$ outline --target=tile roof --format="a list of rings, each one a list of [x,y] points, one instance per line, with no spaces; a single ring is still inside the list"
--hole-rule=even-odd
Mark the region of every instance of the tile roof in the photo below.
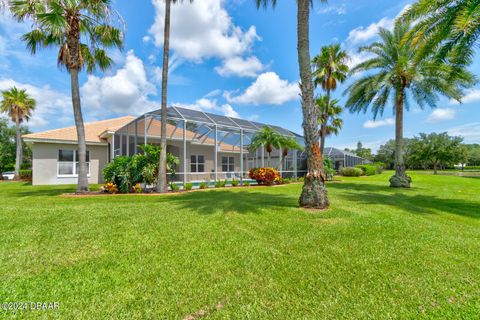
[[[100,143],[105,141],[100,138],[100,134],[106,131],[116,131],[136,118],[132,116],[125,116],[123,117],[117,118],[93,122],[85,123],[85,136],[87,142]],[[34,133],[28,134],[21,136],[25,139],[57,140],[62,141],[77,141],[77,132],[75,126]]]

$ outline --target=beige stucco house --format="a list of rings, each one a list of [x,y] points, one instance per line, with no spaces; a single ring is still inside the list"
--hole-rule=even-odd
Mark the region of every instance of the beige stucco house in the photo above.
[[[173,181],[189,182],[204,181],[211,181],[236,178],[241,180],[248,177],[248,170],[254,167],[262,166],[281,167],[283,176],[296,176],[303,172],[302,152],[290,151],[285,157],[278,149],[267,155],[263,148],[254,152],[248,151],[248,145],[254,135],[265,124],[192,110],[170,107],[167,120],[167,151],[178,157],[180,161],[175,176],[169,177]],[[160,145],[160,133],[161,124],[158,110],[138,117],[128,116],[85,124],[87,147],[87,158],[89,170],[89,184],[103,183],[102,170],[114,157],[121,155],[132,155],[141,151],[139,146],[143,144]],[[73,184],[77,182],[77,130],[73,126],[58,129],[24,135],[23,138],[32,148],[33,185]],[[301,137],[283,128],[271,126],[283,134],[295,137],[302,141]]]

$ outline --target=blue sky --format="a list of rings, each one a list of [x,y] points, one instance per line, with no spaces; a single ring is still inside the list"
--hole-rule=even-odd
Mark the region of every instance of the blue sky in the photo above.
[[[169,103],[177,105],[279,125],[301,133],[301,114],[298,93],[298,71],[296,49],[296,1],[280,1],[275,10],[256,10],[253,0],[196,0],[192,5],[188,2],[173,7],[169,95]],[[116,64],[109,72],[81,76],[81,88],[83,109],[87,122],[130,114],[135,115],[159,108],[163,33],[163,0],[123,1],[117,0],[114,6],[126,20],[125,50],[110,52]],[[29,29],[29,25],[17,23],[4,13],[0,20],[0,90],[15,85],[26,89],[38,100],[38,107],[30,122],[31,130],[38,131],[72,125],[69,75],[56,67],[56,51],[46,50],[32,57],[18,38]],[[317,53],[322,45],[340,43],[351,56],[351,65],[365,58],[357,53],[357,48],[374,40],[379,26],[390,28],[394,18],[412,1],[372,0],[330,0],[328,5],[316,2],[311,18],[311,54]],[[452,134],[464,136],[466,142],[480,142],[480,86],[468,91],[463,105],[441,99],[436,110],[420,110],[413,104],[405,119],[405,136],[412,136],[420,132],[448,131]],[[390,107],[383,116],[373,121],[371,114],[352,114],[344,112],[344,128],[338,136],[329,138],[327,144],[343,148],[355,146],[358,140],[375,150],[378,146],[394,136],[393,115]],[[338,88],[334,95],[344,101],[343,92],[348,83]],[[480,74],[480,55],[471,68],[476,74]]]

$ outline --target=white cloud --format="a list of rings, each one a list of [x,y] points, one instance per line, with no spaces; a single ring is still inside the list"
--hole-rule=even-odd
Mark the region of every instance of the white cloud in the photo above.
[[[350,31],[347,40],[350,43],[355,44],[364,43],[376,37],[378,32],[380,28],[392,29],[394,25],[394,19],[389,18],[385,17],[379,21],[373,23],[366,27],[361,26],[354,29]]]
[[[40,129],[45,127],[50,123],[64,123],[73,121],[72,110],[72,105],[70,96],[64,93],[54,90],[48,86],[39,87],[31,84],[21,83],[11,79],[5,79],[0,81],[0,91],[7,90],[14,86],[20,89],[25,89],[29,95],[35,99],[37,103],[36,107],[28,124],[33,129]]]
[[[338,15],[343,15],[347,13],[346,6],[345,4],[342,4],[337,6],[331,5],[320,7],[319,8],[316,12],[318,14],[323,14],[334,13]]]
[[[235,75],[243,77],[256,77],[260,71],[264,71],[265,67],[256,56],[252,56],[244,58],[238,56],[230,58],[226,59],[221,67],[216,67],[215,69],[221,76],[226,77],[230,76]]]
[[[467,143],[480,143],[480,122],[474,122],[476,123],[471,123],[455,127],[448,130],[447,131],[449,135],[458,136],[460,136],[464,138],[464,142]]]
[[[203,58],[216,57],[223,59],[241,55],[250,50],[251,46],[256,40],[260,39],[256,32],[256,28],[252,25],[248,30],[244,31],[233,23],[232,19],[222,5],[224,1],[220,0],[202,0],[191,3],[188,1],[181,2],[172,6],[171,17],[171,34],[170,45],[172,50],[181,57],[191,61],[200,62]],[[155,21],[149,31],[153,38],[154,44],[158,47],[163,47],[164,15],[165,5],[163,0],[153,0],[155,11]]]
[[[112,113],[122,114],[126,113],[135,114],[140,114],[155,108],[154,103],[148,100],[148,96],[156,94],[155,86],[148,80],[142,60],[135,56],[134,51],[129,51],[125,61],[125,65],[111,76],[99,77],[93,75],[89,76],[87,82],[81,86],[82,102],[85,106],[89,107],[91,112],[99,114],[104,114],[106,110]]]
[[[430,115],[428,116],[426,121],[430,123],[438,122],[442,121],[451,120],[455,118],[456,110],[449,108],[439,108],[441,109],[436,109],[432,111]]]
[[[286,80],[282,80],[275,72],[265,72],[267,73],[260,74],[254,82],[241,94],[233,97],[229,92],[225,93],[225,97],[229,103],[252,104],[257,105],[262,104],[279,105],[289,101],[298,99],[300,91],[299,87],[297,83],[290,83]]]
[[[201,111],[205,111],[215,113],[219,113],[230,117],[239,118],[239,114],[235,111],[231,105],[227,104],[219,105],[216,99],[209,99],[205,97],[198,99],[194,104],[173,103],[174,106],[176,106],[196,110]]]
[[[370,128],[368,129],[382,127],[387,126],[391,126],[395,124],[395,120],[392,118],[385,118],[387,119],[377,120],[370,120],[366,121],[363,125],[364,128]]]
[[[466,104],[471,103],[480,102],[480,89],[469,89],[468,91],[467,89],[465,96],[461,99],[462,103]],[[450,103],[453,104],[460,104],[459,102],[455,100],[451,100]]]

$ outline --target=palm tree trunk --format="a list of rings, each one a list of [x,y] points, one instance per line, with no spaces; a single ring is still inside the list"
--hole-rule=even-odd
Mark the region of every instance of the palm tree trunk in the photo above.
[[[167,124],[167,95],[168,73],[169,48],[170,26],[171,0],[165,0],[165,16],[164,39],[162,77],[162,86],[161,109],[161,134],[159,167],[157,188],[157,192],[167,192],[166,160],[167,146],[166,130]],[[182,160],[186,162],[186,159]]]
[[[271,167],[271,152],[267,152],[268,155],[267,160],[267,167]]]
[[[283,161],[284,157],[283,159],[283,150],[280,146],[279,151],[279,161],[278,170],[280,174],[281,178],[282,177]]]
[[[310,0],[297,0],[297,5],[298,9],[297,16],[298,57],[300,76],[301,81],[300,85],[302,101],[303,122],[302,125],[304,130],[305,148],[307,159],[307,172],[299,201],[300,207],[316,208],[320,209],[327,208],[329,205],[325,183],[325,179],[322,156],[319,146],[318,125],[318,112],[314,102],[314,93],[311,70],[311,60],[309,48],[309,26]]]
[[[403,122],[404,100],[404,89],[397,93],[396,100],[395,112],[396,116],[395,139],[395,174],[390,180],[390,187],[410,187],[410,178],[406,174],[406,169],[404,161],[403,142]]]
[[[75,124],[77,133],[78,145],[78,159],[76,159],[79,164],[77,192],[78,193],[88,192],[89,189],[88,184],[86,156],[86,146],[85,131],[83,117],[81,107],[79,84],[78,76],[79,70],[75,68],[70,69],[71,81],[72,102],[74,115]]]
[[[16,180],[20,179],[20,174],[19,174],[21,163],[22,142],[21,140],[20,121],[17,114],[15,119],[16,131],[16,157],[14,175],[14,179]]]
[[[321,132],[321,137],[320,150],[323,156],[324,153],[326,137],[327,129],[328,116],[330,100],[330,89],[327,89],[327,96],[326,94],[327,99],[326,103],[327,103],[322,115]]]
[[[438,171],[437,164],[438,163],[434,163],[433,166],[435,176],[436,175],[439,173],[436,171]]]

